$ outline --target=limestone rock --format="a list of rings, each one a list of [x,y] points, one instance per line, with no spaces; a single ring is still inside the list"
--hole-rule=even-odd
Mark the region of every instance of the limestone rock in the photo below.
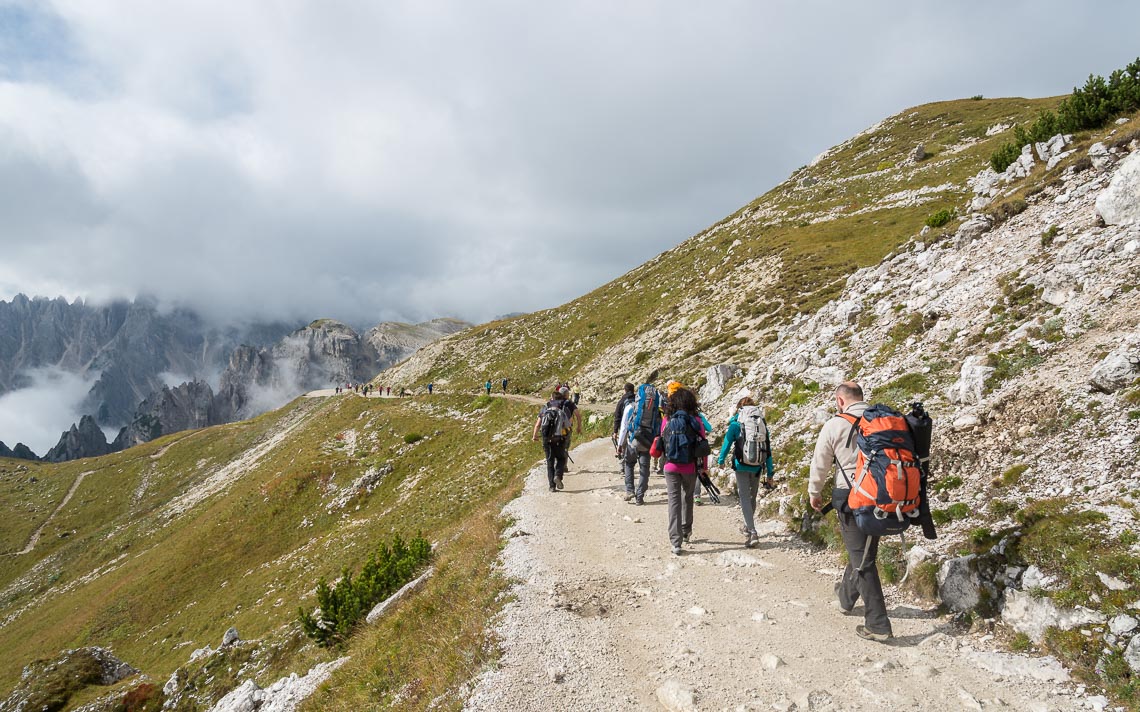
[[[741,369],[733,364],[718,364],[708,368],[706,372],[706,382],[700,391],[700,398],[703,403],[708,403],[721,397],[728,381],[741,375]]]
[[[1002,180],[1007,183],[1022,179],[1029,175],[1036,163],[1033,156],[1033,146],[1027,145],[1022,148],[1022,152],[1016,160],[1006,168],[1002,175]]]
[[[149,396],[139,405],[132,420],[119,434],[111,447],[116,451],[153,440],[163,435],[190,429],[203,428],[229,421],[216,409],[214,394],[209,385],[202,381],[193,381],[174,387],[165,387]]]
[[[770,653],[764,653],[760,659],[761,666],[764,670],[773,671],[780,667],[785,665],[785,662],[777,655]]]
[[[863,310],[862,304],[854,300],[849,300],[838,303],[835,308],[837,320],[842,324],[853,325],[857,322],[858,317]]]
[[[1001,615],[1004,622],[1019,632],[1024,633],[1037,644],[1041,641],[1046,630],[1050,627],[1068,630],[1078,626],[1105,622],[1103,614],[1083,608],[1069,609],[1060,609],[1049,598],[1036,598],[1031,594],[1014,589],[1007,589],[1005,593],[1005,602]]]
[[[1112,393],[1131,384],[1134,379],[1140,375],[1140,355],[1130,355],[1127,351],[1119,350],[1111,353],[1092,369],[1089,379],[1089,383],[1093,389],[1105,393]]]
[[[671,712],[696,712],[696,696],[694,691],[675,679],[670,679],[656,689],[656,695],[658,702],[667,710]]]
[[[939,598],[950,609],[959,612],[974,610],[980,601],[981,584],[978,575],[975,561],[976,557],[973,554],[945,561],[938,572]]]
[[[30,448],[23,443],[17,443],[15,447],[10,449],[0,440],[0,458],[25,459],[23,460],[37,461],[39,459]]]
[[[1104,143],[1098,142],[1092,145],[1088,151],[1088,155],[1094,167],[1099,171],[1103,171],[1112,166],[1115,162],[1115,158]]]
[[[992,223],[990,219],[983,215],[978,215],[971,218],[959,226],[955,238],[956,242],[959,246],[964,245],[977,238],[991,229]]]
[[[924,144],[918,144],[911,152],[908,157],[908,160],[912,163],[919,163],[927,157]]]
[[[1130,225],[1140,223],[1140,153],[1133,153],[1120,162],[1109,184],[1096,199],[1096,213],[1109,225]]]
[[[455,319],[443,318],[417,324],[409,324],[398,322],[384,322],[374,327],[364,334],[364,340],[375,349],[377,361],[377,372],[404,359],[422,347],[439,339],[470,327],[470,323]]]
[[[1109,628],[1112,633],[1116,635],[1122,635],[1130,632],[1137,628],[1138,622],[1136,618],[1123,614],[1119,614],[1112,619],[1109,623]]]
[[[210,712],[255,712],[260,708],[264,698],[264,693],[253,680],[247,680],[239,686],[222,697],[212,708]]]
[[[995,369],[984,364],[981,357],[975,355],[967,358],[961,367],[959,379],[952,385],[947,394],[951,402],[959,404],[978,404],[983,400],[985,381]]]
[[[239,633],[235,627],[231,627],[224,633],[222,641],[221,647],[228,647],[238,642],[240,639]]]
[[[1124,651],[1124,657],[1131,670],[1135,673],[1140,673],[1140,635],[1133,637]]]
[[[1053,158],[1062,153],[1065,147],[1070,144],[1072,139],[1071,135],[1067,135],[1057,134],[1046,141],[1035,144],[1035,149],[1040,160],[1047,163]]]

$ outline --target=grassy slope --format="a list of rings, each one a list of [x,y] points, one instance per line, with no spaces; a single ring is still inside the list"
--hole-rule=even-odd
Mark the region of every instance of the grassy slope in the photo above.
[[[318,576],[335,578],[343,566],[358,566],[374,546],[394,532],[448,542],[439,550],[444,572],[432,586],[466,587],[462,600],[470,604],[466,644],[450,646],[457,657],[484,650],[480,636],[497,590],[487,571],[497,552],[495,516],[537,454],[529,439],[511,437],[514,432],[529,435],[531,408],[509,401],[476,402],[469,398],[435,398],[431,402],[371,400],[347,397],[299,402],[255,420],[167,438],[106,458],[30,468],[59,497],[79,471],[93,470],[66,509],[49,526],[33,555],[0,559],[0,619],[24,610],[0,630],[0,689],[11,689],[25,663],[77,645],[105,645],[161,682],[198,647],[217,644],[224,629],[234,624],[245,638],[272,636],[289,652],[263,672],[263,684],[288,671],[304,672],[309,662],[336,654],[300,646],[293,621],[297,605],[311,605],[311,589]],[[183,489],[297,416],[305,420],[288,440],[242,476],[224,495],[212,497],[164,528],[159,517],[161,507]],[[370,467],[388,462],[395,467],[372,494],[355,497],[343,511],[327,512],[328,486],[343,488]],[[26,483],[0,478],[0,501],[17,501]],[[440,669],[437,688],[463,681],[468,668],[462,665],[451,679]],[[338,435],[350,430],[358,433],[354,451]],[[3,531],[7,538],[20,541],[27,526]],[[92,580],[79,579],[112,563],[108,572]],[[403,441],[409,432],[426,436],[412,445]],[[142,497],[135,496],[144,478],[149,483]],[[150,456],[173,442],[160,459]]]
[[[965,180],[987,165],[990,154],[1008,136],[985,137],[987,127],[1027,119],[1059,99],[966,100],[929,104],[903,112],[834,149],[815,165],[800,168],[785,182],[708,229],[619,278],[561,307],[476,327],[430,347],[379,380],[411,386],[434,381],[464,389],[507,374],[521,391],[536,392],[557,378],[577,378],[597,384],[606,394],[628,373],[656,368],[691,380],[708,364],[757,353],[770,338],[769,333],[798,315],[815,309],[839,292],[845,277],[858,268],[876,263],[920,231],[927,216],[938,209],[959,206],[966,197]],[[903,191],[949,185],[955,186],[931,191],[920,205],[902,205],[888,197]],[[664,336],[677,335],[689,348],[661,354],[653,332],[664,326]],[[924,144],[929,157],[915,166],[906,157],[919,142]],[[732,285],[732,300],[715,297],[718,283]],[[621,365],[599,369],[599,361],[618,354]],[[685,329],[670,332],[668,326],[682,320]]]

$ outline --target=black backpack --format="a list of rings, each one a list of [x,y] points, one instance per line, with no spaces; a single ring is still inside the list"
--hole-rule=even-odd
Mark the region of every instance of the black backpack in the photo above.
[[[570,420],[562,401],[551,400],[544,407],[540,414],[540,432],[544,442],[552,444],[562,444],[570,432]]]

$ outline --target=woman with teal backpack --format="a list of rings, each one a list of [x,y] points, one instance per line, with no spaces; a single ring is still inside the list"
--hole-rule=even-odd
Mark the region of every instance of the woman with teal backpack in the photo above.
[[[732,468],[735,473],[739,498],[744,521],[741,531],[745,536],[745,547],[752,548],[759,543],[754,520],[761,470],[767,472],[762,486],[769,490],[773,488],[774,466],[771,454],[770,434],[757,404],[751,397],[744,397],[737,404],[736,411],[730,419],[717,461],[718,466],[723,466],[731,448],[732,452]]]

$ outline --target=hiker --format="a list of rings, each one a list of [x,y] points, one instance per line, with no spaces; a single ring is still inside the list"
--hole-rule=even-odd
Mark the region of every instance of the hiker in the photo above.
[[[576,434],[582,435],[582,421],[581,412],[575,403],[570,399],[569,388],[563,384],[558,390],[562,396],[562,407],[566,412],[568,418],[576,428]],[[568,433],[566,439],[566,449],[568,453],[570,448],[571,434]],[[569,467],[565,467],[563,471],[570,472]]]
[[[429,396],[433,393],[434,383],[430,381],[427,385],[427,389]]]
[[[503,378],[501,382],[502,390],[503,394],[507,394],[508,384],[508,378]]]
[[[665,460],[664,471],[668,496],[669,537],[674,555],[682,555],[682,543],[690,543],[693,524],[694,491],[697,483],[697,464],[708,455],[708,444],[703,423],[695,415],[698,411],[696,397],[692,392],[679,386],[668,399],[665,409],[666,418],[662,420],[661,437],[654,441],[651,452]]]
[[[818,438],[810,468],[808,491],[811,507],[818,512],[822,510],[824,503],[822,494],[831,474],[833,463],[837,469],[832,498],[839,520],[839,527],[848,555],[848,562],[841,580],[834,585],[838,603],[843,613],[850,613],[861,597],[864,603],[864,624],[857,626],[855,633],[862,638],[882,642],[893,638],[891,623],[888,617],[877,564],[879,538],[865,536],[856,525],[855,518],[847,502],[855,471],[858,451],[854,437],[856,426],[845,415],[857,420],[868,407],[859,384],[849,381],[838,386],[834,395],[838,411],[822,428]]]
[[[658,405],[659,396],[652,384],[643,384],[635,395],[631,384],[627,384],[626,394],[623,398],[624,407],[616,440],[624,477],[625,491],[625,501],[634,501],[638,505],[643,505],[648,486],[650,467],[650,451],[652,443],[660,429]],[[634,485],[633,471],[635,463],[639,469],[639,479],[636,489]]]
[[[488,379],[484,384],[486,395],[490,395],[492,387],[492,383],[490,379]]]
[[[564,407],[565,397],[560,389],[555,389],[550,399],[540,411],[532,432],[532,441],[536,441],[541,433],[547,468],[549,491],[553,492],[563,489],[563,477],[566,471],[570,425],[570,420]]]
[[[734,472],[744,523],[741,531],[746,538],[745,547],[754,548],[759,542],[754,520],[758,491],[760,487],[760,473],[762,469],[766,471],[764,485],[766,489],[773,489],[774,466],[771,454],[770,433],[755,401],[750,397],[744,397],[737,403],[735,411],[730,419],[717,461],[718,466],[723,466],[731,450],[732,454],[731,466]]]
[[[573,402],[576,407],[580,402],[581,394],[579,385],[576,381],[572,387],[573,395]]]
[[[615,406],[613,418],[613,428],[612,439],[615,449],[615,455],[620,458],[621,456],[622,441],[619,437],[619,432],[622,426],[622,422],[626,407],[632,402],[636,402],[636,396],[635,389],[632,383],[626,383],[622,394]]]

